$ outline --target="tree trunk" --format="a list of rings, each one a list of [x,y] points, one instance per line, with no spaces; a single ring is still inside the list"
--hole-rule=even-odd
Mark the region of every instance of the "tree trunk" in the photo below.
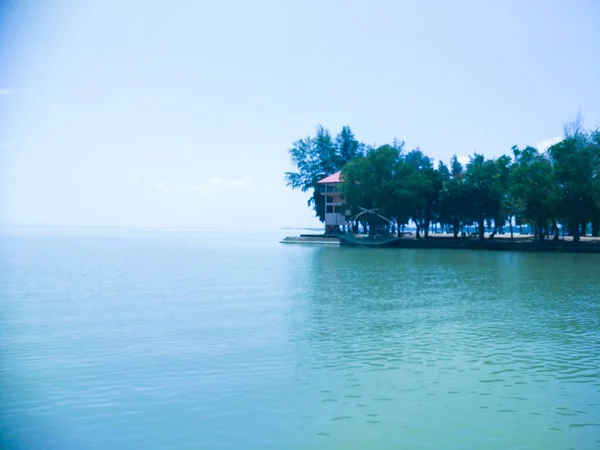
[[[426,211],[424,215],[424,221],[423,225],[424,237],[427,239],[429,236],[429,230],[431,219],[430,220],[430,215],[428,211]]]
[[[485,238],[485,229],[484,218],[482,217],[480,217],[479,222],[479,239],[482,240]]]
[[[597,220],[592,221],[592,236],[600,237],[600,219],[595,219]]]
[[[454,218],[453,225],[453,231],[454,239],[456,240],[458,237],[458,231],[459,233],[458,226],[458,221],[455,219]]]
[[[587,224],[584,220],[581,224],[581,236],[584,236],[584,238],[587,234]]]
[[[419,224],[416,224],[416,239],[420,239],[420,228]]]
[[[494,221],[494,225],[492,229],[492,231],[489,237],[490,239],[494,238],[497,232],[497,223],[498,222]]]
[[[541,224],[538,228],[538,236],[540,241],[544,241],[545,239],[544,228]]]
[[[574,242],[578,243],[580,240],[580,234],[579,225],[578,227],[577,225],[573,227],[573,242]]]
[[[552,220],[552,227],[554,234],[553,240],[556,241],[560,240],[559,239],[559,229],[557,224],[555,220]]]

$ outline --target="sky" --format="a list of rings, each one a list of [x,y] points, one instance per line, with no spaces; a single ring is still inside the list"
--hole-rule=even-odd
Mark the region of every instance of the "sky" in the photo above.
[[[581,110],[586,128],[600,127],[600,4],[597,0],[461,1],[306,0],[301,2],[175,0],[168,2],[141,0],[68,0],[53,2],[31,0],[24,2],[4,1],[0,10],[0,220],[4,224],[77,226],[278,228],[319,225],[306,205],[309,194],[287,189],[282,174],[292,169],[287,151],[296,139],[313,133],[320,123],[336,135],[344,124],[350,125],[359,140],[379,145],[397,138],[435,158],[447,161],[455,154],[464,157],[476,152],[492,157],[508,153],[513,145],[546,146],[561,136],[563,124]]]

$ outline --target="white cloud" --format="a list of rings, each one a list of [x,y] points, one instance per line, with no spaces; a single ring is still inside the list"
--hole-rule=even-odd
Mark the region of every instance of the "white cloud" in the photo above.
[[[203,195],[213,194],[229,190],[252,188],[252,180],[248,175],[247,177],[238,179],[232,178],[212,177],[200,184],[193,186],[191,190],[198,192]]]
[[[0,88],[0,96],[6,96],[10,94],[11,93],[11,89],[7,88]]]
[[[535,146],[539,151],[544,152],[548,150],[548,148],[562,141],[563,139],[562,137],[558,136],[556,137],[550,138],[543,141],[535,145]]]
[[[157,189],[166,189],[167,186],[165,181],[163,180],[159,180],[161,181],[156,181],[153,185],[154,188]]]

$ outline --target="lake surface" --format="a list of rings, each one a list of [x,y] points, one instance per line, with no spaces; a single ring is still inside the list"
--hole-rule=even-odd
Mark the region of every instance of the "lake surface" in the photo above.
[[[421,449],[600,449],[600,255],[504,253],[442,250],[405,250],[315,247],[277,244],[286,233],[251,233],[247,235],[231,232],[13,229],[5,231],[0,242],[1,447],[23,449]]]

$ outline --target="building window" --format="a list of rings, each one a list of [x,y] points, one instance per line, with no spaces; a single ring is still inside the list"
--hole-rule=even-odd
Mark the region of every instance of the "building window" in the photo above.
[[[338,214],[340,213],[340,205],[336,205],[334,208],[334,212]]]
[[[332,205],[327,205],[327,210],[326,208],[327,213],[333,213],[334,211],[334,206]]]
[[[327,192],[329,193],[333,193],[337,191],[336,186],[332,185],[327,185]]]
[[[332,196],[326,196],[326,203],[333,203],[334,201]]]

